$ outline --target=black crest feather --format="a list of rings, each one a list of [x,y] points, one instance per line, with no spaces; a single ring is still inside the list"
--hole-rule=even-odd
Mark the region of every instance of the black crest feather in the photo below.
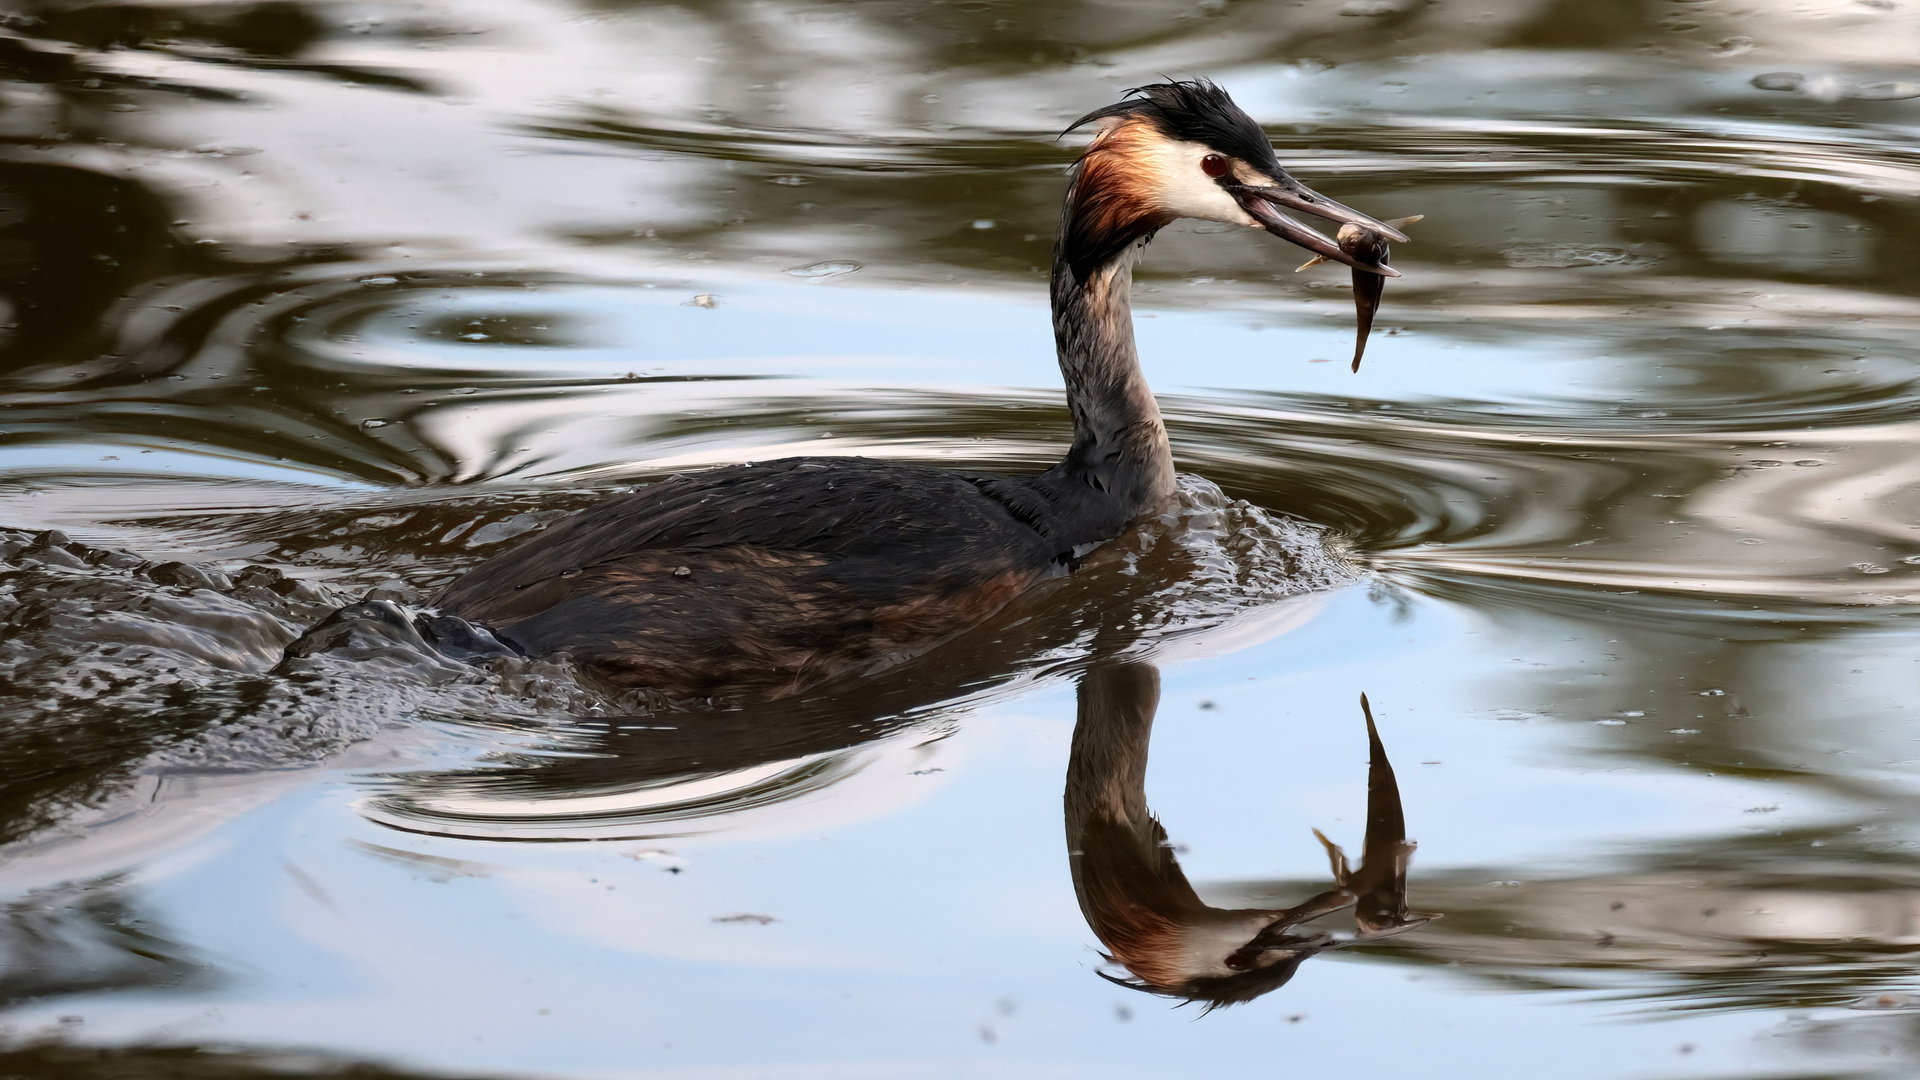
[[[1072,123],[1063,134],[1069,133],[1086,124],[1109,117],[1129,116],[1146,119],[1171,138],[1202,144],[1239,159],[1272,175],[1280,168],[1269,139],[1257,123],[1234,103],[1223,88],[1205,79],[1167,81],[1128,89],[1124,100],[1089,113]]]

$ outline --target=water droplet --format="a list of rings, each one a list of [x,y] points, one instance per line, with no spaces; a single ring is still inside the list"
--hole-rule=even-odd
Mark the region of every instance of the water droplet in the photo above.
[[[359,426],[364,429],[375,429],[387,426],[392,422],[384,418],[369,418],[362,421]]]
[[[1853,568],[1864,574],[1884,574],[1890,572],[1889,568],[1870,563],[1860,563],[1852,564]]]
[[[972,228],[978,230],[987,230],[995,228],[997,223],[989,219],[976,219],[971,224]]]
[[[1696,735],[1701,733],[1699,729],[1678,728],[1669,730],[1669,734],[1682,735]]]

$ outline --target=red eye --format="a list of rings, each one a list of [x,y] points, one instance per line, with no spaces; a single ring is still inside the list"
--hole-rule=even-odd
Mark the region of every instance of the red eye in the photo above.
[[[1218,154],[1208,154],[1201,159],[1201,169],[1210,178],[1219,178],[1226,175],[1230,170],[1230,166],[1226,158]]]

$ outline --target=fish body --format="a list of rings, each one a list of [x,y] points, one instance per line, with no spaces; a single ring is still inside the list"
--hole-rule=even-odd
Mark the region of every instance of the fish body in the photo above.
[[[1352,287],[1357,319],[1356,347],[1351,370],[1358,371],[1376,312],[1383,294],[1386,274],[1355,268],[1352,272]],[[1390,244],[1386,235],[1368,226],[1356,223],[1346,223],[1341,226],[1336,235],[1336,241],[1342,252],[1359,261],[1383,267],[1390,267]],[[1397,229],[1421,220],[1423,214],[1388,221],[1388,225]],[[1329,260],[1317,256],[1298,268],[1303,270]]]
[[[1384,288],[1385,276],[1355,269],[1352,273],[1352,288],[1357,320],[1356,347],[1351,370],[1357,373]],[[1360,259],[1384,266],[1390,264],[1390,246],[1385,236],[1363,225],[1348,223],[1342,225],[1335,238],[1343,251]]]

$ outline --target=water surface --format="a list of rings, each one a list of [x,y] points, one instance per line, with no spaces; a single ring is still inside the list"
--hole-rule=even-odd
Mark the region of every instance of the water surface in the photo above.
[[[1920,612],[1920,210],[1920,37],[1903,2],[1063,3],[27,3],[0,22],[0,695],[0,974],[6,1071],[27,1075],[813,1076],[1137,1076],[1393,1070],[1416,1077],[1892,1077],[1920,1060],[1915,612]],[[1140,347],[1186,474],[1180,505],[996,621],[844,698],[736,715],[649,713],[593,695],[561,663],[439,669],[401,653],[271,674],[286,642],[334,605],[366,596],[413,604],[472,563],[604,494],[697,467],[806,453],[893,456],[1004,471],[1043,467],[1066,446],[1044,276],[1074,117],[1161,73],[1217,78],[1263,123],[1296,176],[1379,218],[1421,213],[1356,376],[1345,270],[1294,273],[1302,254],[1267,237],[1185,222],[1153,241],[1136,284]],[[1369,694],[1412,839],[1404,902],[1437,921],[1357,940],[1349,914],[1309,924],[1334,936],[1271,993],[1208,1013],[1126,987],[1076,897],[1087,866],[1062,809],[1090,684],[1117,665],[1152,665],[1160,687],[1140,799],[1166,828],[1168,854],[1210,907],[1285,909],[1332,885],[1317,827],[1359,863],[1384,837],[1357,695]]]

